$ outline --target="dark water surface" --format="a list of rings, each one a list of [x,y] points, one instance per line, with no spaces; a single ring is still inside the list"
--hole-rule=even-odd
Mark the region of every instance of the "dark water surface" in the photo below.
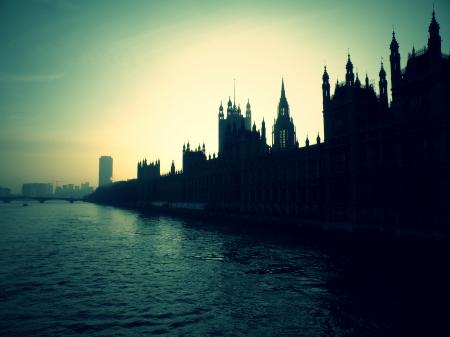
[[[401,247],[388,243],[336,243],[333,239],[312,243],[306,240],[298,240],[294,234],[281,235],[279,230],[264,231],[240,226],[165,217],[146,216],[137,212],[81,203],[49,203],[22,207],[21,203],[0,204],[0,335],[5,336],[239,336],[325,336],[446,335],[449,308],[447,272],[449,265],[444,249],[413,243]]]

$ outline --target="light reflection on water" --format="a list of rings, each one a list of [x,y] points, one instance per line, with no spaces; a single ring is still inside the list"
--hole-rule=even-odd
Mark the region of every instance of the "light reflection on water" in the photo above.
[[[399,318],[397,310],[408,310],[409,303],[401,304],[405,297],[395,295],[404,280],[395,277],[395,268],[375,265],[375,272],[354,260],[354,252],[330,250],[320,245],[315,246],[294,242],[274,231],[248,230],[243,227],[164,217],[143,215],[137,212],[82,203],[74,204],[58,203],[32,204],[28,207],[13,203],[9,205],[0,204],[0,332],[8,335],[51,336],[134,336],[142,334],[176,336],[379,336],[404,330],[403,321],[407,316]]]

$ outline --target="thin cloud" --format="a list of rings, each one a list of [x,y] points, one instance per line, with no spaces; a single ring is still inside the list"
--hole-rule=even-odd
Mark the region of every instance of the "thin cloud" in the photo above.
[[[64,77],[66,75],[63,73],[41,74],[12,74],[0,73],[0,81],[7,82],[7,81],[14,82],[46,82],[55,81],[60,79]]]

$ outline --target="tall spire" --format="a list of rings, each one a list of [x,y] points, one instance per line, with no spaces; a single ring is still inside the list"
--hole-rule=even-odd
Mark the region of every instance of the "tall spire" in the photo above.
[[[283,76],[282,78],[281,95],[278,107],[278,115],[285,115],[289,116],[289,107],[286,96],[285,91],[284,80]]]

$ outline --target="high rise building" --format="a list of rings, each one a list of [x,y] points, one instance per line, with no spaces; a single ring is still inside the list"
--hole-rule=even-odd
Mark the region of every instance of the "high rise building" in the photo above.
[[[113,160],[111,156],[101,156],[99,159],[99,187],[102,186],[112,183],[113,165]]]

